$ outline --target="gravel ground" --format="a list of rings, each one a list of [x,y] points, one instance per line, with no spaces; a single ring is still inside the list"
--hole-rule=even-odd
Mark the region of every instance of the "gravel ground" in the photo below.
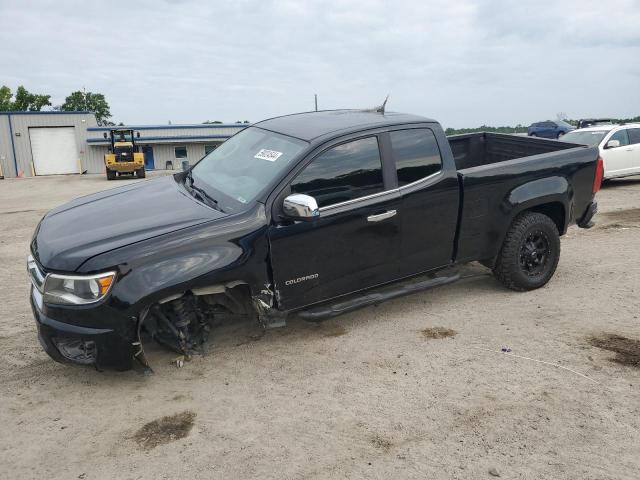
[[[0,409],[0,478],[98,479],[229,478],[459,478],[638,479],[640,470],[640,179],[611,182],[599,194],[598,226],[588,231],[572,227],[562,241],[562,255],[556,275],[546,288],[524,294],[507,291],[475,263],[465,268],[465,281],[367,308],[315,326],[293,318],[286,328],[263,333],[251,324],[229,324],[214,333],[210,355],[190,361],[181,370],[171,365],[172,355],[153,347],[150,357],[157,374],[97,372],[91,369],[56,364],[39,347],[29,305],[25,259],[34,227],[46,210],[77,196],[123,184],[95,176],[0,180]]]

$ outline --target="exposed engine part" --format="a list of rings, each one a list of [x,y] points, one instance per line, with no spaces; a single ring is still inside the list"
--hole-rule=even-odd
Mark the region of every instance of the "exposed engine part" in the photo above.
[[[279,311],[274,308],[274,300],[276,295],[272,289],[270,284],[265,284],[265,288],[261,290],[258,296],[253,297],[253,304],[258,316],[260,323],[265,329],[278,328],[286,326],[286,314]]]
[[[234,282],[230,284],[215,285],[208,287],[198,288],[180,295],[173,295],[164,299],[150,308],[146,317],[140,317],[139,326],[149,333],[154,340],[166,347],[182,355],[187,359],[194,354],[205,354],[209,333],[214,326],[228,317],[249,316],[254,316],[256,312],[253,308],[249,290],[243,282]],[[137,356],[144,366],[148,367],[141,344]]]
[[[199,307],[197,299],[191,294],[186,294],[181,297],[166,303],[157,305],[152,308],[151,312],[156,320],[156,329],[152,332],[152,336],[156,341],[173,350],[184,355],[203,354],[210,329],[210,325]]]

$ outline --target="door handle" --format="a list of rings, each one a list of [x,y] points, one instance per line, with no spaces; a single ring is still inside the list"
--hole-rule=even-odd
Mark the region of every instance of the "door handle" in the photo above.
[[[368,216],[367,219],[368,222],[378,222],[392,217],[396,215],[397,211],[395,210],[390,210],[379,214]]]

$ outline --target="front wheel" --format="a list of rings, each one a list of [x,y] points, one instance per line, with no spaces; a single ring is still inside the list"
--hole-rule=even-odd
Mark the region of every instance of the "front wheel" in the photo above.
[[[564,134],[564,132],[558,132],[557,137],[557,139],[560,139]]]
[[[144,167],[141,168],[136,170],[136,176],[139,178],[144,178],[146,177],[146,173]]]
[[[116,177],[116,172],[113,170],[107,168],[106,171],[107,179],[110,180],[114,180]]]
[[[525,212],[516,218],[508,231],[493,269],[494,276],[508,288],[518,291],[526,291],[542,287],[550,280],[556,269],[560,254],[560,240],[558,230],[554,222],[546,215],[534,212]]]

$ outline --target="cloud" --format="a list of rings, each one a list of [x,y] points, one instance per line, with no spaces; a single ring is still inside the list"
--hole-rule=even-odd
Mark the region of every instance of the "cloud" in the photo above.
[[[526,4],[504,0],[396,2],[371,1],[256,1],[212,2],[200,1],[84,2],[0,1],[2,55],[0,61],[1,82],[14,88],[21,83],[33,91],[51,93],[55,102],[61,103],[67,94],[83,87],[106,94],[115,120],[131,123],[198,122],[208,119],[228,121],[260,119],[313,108],[313,94],[318,92],[320,108],[368,107],[379,103],[390,92],[389,108],[436,118],[447,126],[526,123],[555,116],[561,110],[573,116],[630,116],[640,114],[639,68],[634,59],[640,58],[640,3],[634,0],[590,1],[585,0],[543,1]]]

